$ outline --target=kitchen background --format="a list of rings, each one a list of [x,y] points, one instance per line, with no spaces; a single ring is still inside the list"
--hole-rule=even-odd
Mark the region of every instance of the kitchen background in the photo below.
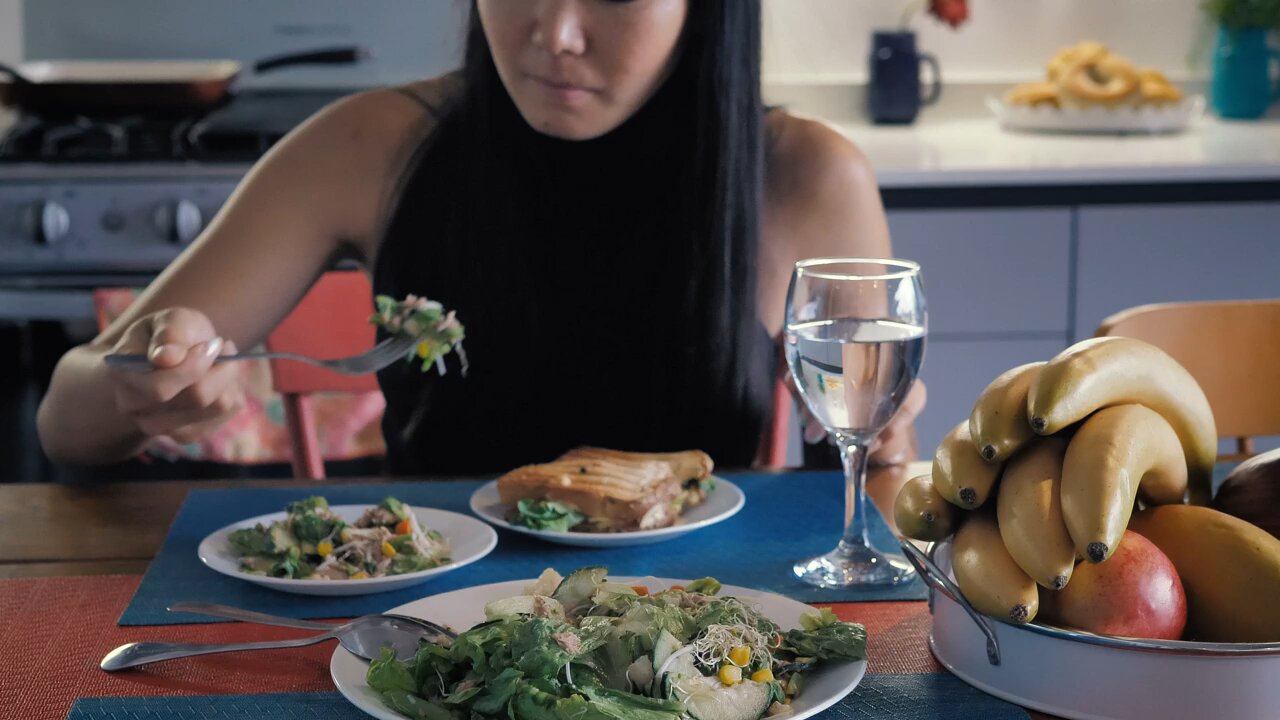
[[[864,111],[871,29],[897,28],[907,0],[766,0],[766,93],[769,99],[827,120],[858,143],[878,170],[898,255],[923,262],[931,313],[930,343],[924,371],[931,403],[919,426],[923,455],[962,417],[985,382],[1010,366],[1051,356],[1074,340],[1089,336],[1106,314],[1145,302],[1280,296],[1276,272],[1280,261],[1280,122],[1276,106],[1261,120],[1230,122],[1207,115],[1182,133],[1165,136],[1064,137],[1002,131],[984,103],[1014,83],[1039,78],[1055,50],[1084,39],[1099,40],[1144,66],[1157,67],[1191,94],[1207,92],[1215,30],[1196,0],[969,0],[970,20],[955,30],[919,12],[910,20],[921,48],[939,57],[944,82],[943,99],[907,126],[872,125]],[[243,90],[317,89],[319,94],[401,81],[446,70],[456,55],[461,2],[438,0],[269,0],[172,3],[165,0],[0,0],[0,62],[56,58],[228,57],[248,61],[290,50],[349,43],[369,43],[376,59],[347,68],[296,68],[244,79]],[[242,160],[137,166],[99,168],[83,179],[70,168],[39,162],[0,168],[0,481],[65,478],[42,461],[31,422],[44,379],[60,349],[94,331],[93,306],[82,288],[31,287],[29,274],[5,267],[6,216],[89,181],[92,188],[136,186],[140,198],[172,208],[187,197],[206,220],[248,166]],[[78,221],[72,213],[72,236],[82,243],[98,239]],[[0,109],[0,133],[13,118]]]

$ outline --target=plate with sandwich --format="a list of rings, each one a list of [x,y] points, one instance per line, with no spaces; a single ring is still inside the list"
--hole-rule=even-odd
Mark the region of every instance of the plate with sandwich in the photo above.
[[[479,488],[470,499],[471,510],[493,525],[558,543],[586,547],[612,547],[647,544],[672,539],[728,519],[742,508],[746,498],[737,486],[712,474],[713,462],[706,453],[695,450],[671,453],[639,453],[584,447],[569,451],[552,462],[522,466]]]

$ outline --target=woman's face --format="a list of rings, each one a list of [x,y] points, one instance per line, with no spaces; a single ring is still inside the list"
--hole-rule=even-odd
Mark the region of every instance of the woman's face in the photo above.
[[[606,134],[626,121],[657,91],[675,63],[689,0],[477,0],[480,17],[499,75],[522,116],[535,129],[552,136],[572,140],[586,140]]]

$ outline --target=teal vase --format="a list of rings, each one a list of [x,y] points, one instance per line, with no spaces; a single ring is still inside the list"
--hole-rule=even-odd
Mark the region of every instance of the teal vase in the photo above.
[[[1211,100],[1214,111],[1223,118],[1244,119],[1255,119],[1265,114],[1269,105],[1280,96],[1280,72],[1277,78],[1272,77],[1273,68],[1280,64],[1280,52],[1267,45],[1268,29],[1254,27],[1230,28],[1220,26],[1214,55]]]

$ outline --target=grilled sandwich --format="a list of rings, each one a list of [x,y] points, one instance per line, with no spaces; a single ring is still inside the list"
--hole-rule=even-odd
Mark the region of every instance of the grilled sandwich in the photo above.
[[[584,447],[575,449],[548,463],[523,466],[500,477],[496,483],[502,500],[517,515],[515,508],[523,500],[555,502],[586,517],[572,528],[577,531],[614,532],[655,529],[672,525],[684,509],[702,502],[711,488],[712,459],[705,453],[695,450],[672,453],[636,453]]]

